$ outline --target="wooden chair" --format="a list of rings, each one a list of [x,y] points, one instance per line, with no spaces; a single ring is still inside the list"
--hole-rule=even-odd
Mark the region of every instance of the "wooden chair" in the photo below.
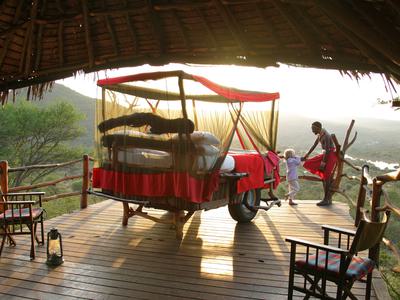
[[[36,239],[38,244],[44,245],[44,235],[43,216],[44,210],[42,207],[42,200],[43,192],[30,192],[28,193],[16,193],[0,194],[0,229],[2,237],[2,242],[0,248],[0,257],[7,237],[11,246],[15,246],[16,242],[13,238],[14,235],[30,235],[31,241],[30,258],[35,259],[35,249],[34,244]],[[40,224],[41,236],[40,241],[36,234],[37,224]]]
[[[312,296],[323,299],[345,299],[349,297],[352,299],[358,299],[352,294],[351,289],[354,283],[358,280],[366,282],[366,292],[365,299],[370,299],[372,276],[372,271],[376,263],[373,258],[362,257],[357,255],[358,252],[373,248],[378,245],[382,239],[390,214],[389,210],[384,213],[383,221],[379,222],[372,222],[364,214],[356,231],[323,225],[324,235],[324,244],[314,243],[289,237],[285,240],[291,244],[290,264],[288,294],[288,299],[292,299],[294,290],[299,291],[305,294],[304,300]],[[327,294],[327,282],[332,282],[336,284],[336,296],[332,297]],[[295,275],[302,275],[302,280],[295,282]],[[331,240],[336,242],[336,246],[328,245]],[[373,252],[368,251],[370,255]],[[366,280],[362,279],[367,276]],[[331,290],[329,285],[328,289]]]

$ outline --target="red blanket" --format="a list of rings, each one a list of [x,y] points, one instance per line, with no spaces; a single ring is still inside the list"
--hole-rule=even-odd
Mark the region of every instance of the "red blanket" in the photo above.
[[[179,172],[157,173],[148,174],[136,173],[127,173],[108,170],[101,168],[93,168],[93,187],[111,191],[116,194],[122,194],[126,196],[138,196],[161,197],[169,196],[182,198],[195,203],[200,203],[212,200],[212,193],[218,189],[219,183],[219,172],[217,171],[202,179],[192,177],[188,172]]]
[[[264,159],[265,164],[265,168],[268,175],[272,174],[275,180],[273,183],[273,187],[275,190],[278,186],[280,182],[279,165],[280,159],[278,155],[274,152],[272,151],[268,151],[268,152]]]
[[[304,162],[303,167],[310,172],[318,176],[323,180],[329,178],[332,174],[336,166],[337,160],[336,152],[335,151],[331,151],[328,155],[326,165],[324,171],[321,171],[319,168],[323,158],[323,154],[318,155],[313,157],[309,159]]]
[[[257,153],[250,153],[246,154],[242,153],[238,154],[235,153],[231,154],[235,161],[235,171],[248,173],[248,177],[244,177],[237,182],[237,192],[240,193],[253,189],[262,188],[268,187],[264,183],[264,179],[265,171],[270,175],[272,170],[275,180],[273,187],[276,188],[280,182],[278,166],[279,166],[279,157],[273,152],[269,151],[266,157],[264,157]]]

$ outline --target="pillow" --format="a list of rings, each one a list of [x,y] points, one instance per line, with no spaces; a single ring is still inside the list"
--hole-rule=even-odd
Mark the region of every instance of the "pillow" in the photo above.
[[[109,134],[124,135],[140,137],[144,137],[146,134],[142,132],[134,130],[128,129],[121,129],[123,130],[110,131]]]
[[[218,138],[211,133],[206,131],[194,131],[194,132],[190,134],[191,139],[195,144],[199,144],[212,145],[219,146],[220,142]],[[180,139],[178,134],[174,134],[173,136],[172,134],[172,139],[176,140]],[[182,135],[183,139],[185,139],[187,135]]]

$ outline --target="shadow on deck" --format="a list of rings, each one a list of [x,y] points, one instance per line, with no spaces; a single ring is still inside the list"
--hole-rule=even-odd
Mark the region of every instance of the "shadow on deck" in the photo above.
[[[51,299],[199,299],[286,299],[289,258],[289,249],[284,240],[289,235],[315,241],[322,242],[321,223],[351,228],[353,223],[346,204],[336,203],[328,209],[315,206],[316,201],[299,201],[299,206],[293,207],[284,202],[281,208],[275,207],[267,212],[261,210],[251,224],[238,224],[231,218],[226,207],[208,211],[198,211],[184,227],[184,236],[181,242],[175,240],[175,232],[166,225],[157,223],[138,217],[131,218],[127,227],[121,226],[122,204],[108,199],[81,211],[60,216],[45,222],[45,232],[56,226],[63,237],[65,263],[53,270],[46,265],[46,247],[37,247],[37,257],[35,261],[29,261],[29,239],[17,239],[17,248],[5,247],[0,262],[0,297]],[[168,212],[151,210],[153,215],[168,217]],[[364,294],[363,286],[355,287],[356,295]]]

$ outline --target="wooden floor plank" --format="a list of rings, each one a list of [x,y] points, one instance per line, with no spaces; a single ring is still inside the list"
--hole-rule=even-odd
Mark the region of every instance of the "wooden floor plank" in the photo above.
[[[205,299],[286,299],[287,291],[289,248],[284,238],[294,236],[322,243],[321,225],[325,224],[353,228],[348,205],[337,203],[328,208],[315,206],[316,201],[299,201],[297,208],[284,203],[281,208],[275,207],[267,212],[261,210],[251,224],[238,224],[231,218],[226,207],[208,211],[196,212],[185,226],[183,241],[176,241],[174,231],[168,226],[137,217],[130,218],[128,226],[122,227],[122,204],[111,200],[107,200],[83,210],[63,215],[45,222],[46,232],[53,227],[57,227],[63,236],[65,264],[53,269],[46,265],[46,247],[36,247],[37,257],[33,262],[29,260],[29,239],[18,236],[16,248],[5,247],[0,262],[0,295],[8,298],[53,299]],[[159,210],[149,210],[150,215],[169,219],[169,213]],[[364,285],[356,284],[354,290],[359,297],[364,294]]]

